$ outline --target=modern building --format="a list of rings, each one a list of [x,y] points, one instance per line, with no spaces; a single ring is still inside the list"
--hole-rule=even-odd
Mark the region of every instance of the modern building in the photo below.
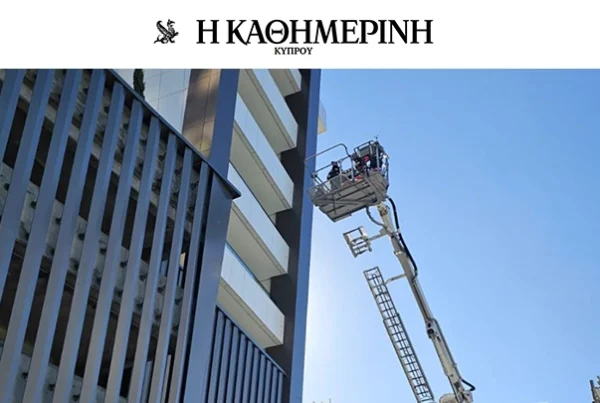
[[[325,115],[319,100],[320,70],[145,70],[145,102],[131,89],[133,71],[87,70],[0,70],[0,114],[0,294],[0,401],[211,402],[301,402],[311,237],[312,207],[306,196],[312,166],[304,160],[316,151],[317,134],[325,130]]]
[[[291,69],[281,70],[256,70],[144,70],[145,97],[151,105],[205,155],[220,162],[224,174],[242,194],[232,205],[218,296],[219,307],[286,373],[284,395],[294,402],[301,402],[311,233],[312,208],[305,192],[310,181],[304,160],[316,152],[317,135],[325,132],[325,110],[319,99],[320,71]],[[238,349],[230,335],[224,335],[223,352],[231,348]],[[133,70],[118,70],[125,80],[133,84]]]

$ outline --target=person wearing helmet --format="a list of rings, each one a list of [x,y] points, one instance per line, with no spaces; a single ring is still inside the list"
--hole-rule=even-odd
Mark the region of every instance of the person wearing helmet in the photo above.
[[[340,176],[341,170],[339,163],[339,162],[335,161],[331,161],[331,168],[327,176],[327,180],[330,185],[332,191],[338,188],[340,184],[339,185],[339,180],[333,180]]]

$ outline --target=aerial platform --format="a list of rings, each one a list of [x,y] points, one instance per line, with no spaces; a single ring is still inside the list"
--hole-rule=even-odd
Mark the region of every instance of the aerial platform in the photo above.
[[[312,175],[313,181],[309,193],[312,203],[317,207],[334,222],[341,220],[364,208],[374,206],[386,200],[387,198],[389,163],[387,154],[378,141],[370,141],[354,149],[353,154],[349,154],[345,145],[339,144],[309,158],[313,158],[341,146],[347,153],[344,157],[316,170]]]

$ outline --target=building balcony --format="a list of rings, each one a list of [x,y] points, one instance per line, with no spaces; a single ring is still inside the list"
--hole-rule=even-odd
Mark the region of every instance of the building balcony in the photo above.
[[[261,282],[272,277],[287,273],[289,251],[289,247],[250,189],[244,181],[234,166],[230,163],[228,178],[233,185],[240,191],[242,196],[233,201],[227,238],[228,242]]]
[[[253,70],[245,69],[240,71],[240,77],[238,91],[247,106],[268,140],[276,154],[296,147],[298,125],[276,83],[268,70]]]
[[[268,295],[266,291],[254,276],[254,275],[232,248],[228,245],[225,250],[221,275],[221,281],[218,298],[218,302],[255,341],[263,348],[275,346],[283,343],[284,327],[284,316]]]
[[[232,144],[231,161],[254,194],[269,216],[292,207],[294,184],[275,153],[241,97],[238,95],[236,102],[235,115],[234,135]]]
[[[269,70],[279,89],[284,97],[300,91],[301,87],[301,74],[299,69],[272,69]],[[326,109],[321,101],[319,104],[318,134],[324,133],[327,129]]]

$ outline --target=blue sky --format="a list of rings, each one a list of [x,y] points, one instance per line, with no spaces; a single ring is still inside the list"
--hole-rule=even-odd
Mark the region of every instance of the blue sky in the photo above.
[[[391,195],[398,206],[402,232],[420,269],[420,280],[429,302],[440,323],[464,378],[476,385],[475,403],[583,403],[591,400],[588,381],[600,373],[600,256],[600,71],[387,71],[325,70],[322,77],[322,100],[327,108],[328,132],[320,137],[320,150],[341,141],[352,147],[378,135],[390,155]],[[415,402],[395,355],[361,271],[378,265],[388,277],[402,271],[386,239],[375,242],[375,251],[354,260],[340,234],[363,224],[372,235],[376,231],[363,212],[335,224],[315,209],[305,381],[305,402],[332,399],[333,403]],[[389,286],[437,398],[450,390],[406,281]],[[334,158],[326,156],[319,161],[322,165]]]

